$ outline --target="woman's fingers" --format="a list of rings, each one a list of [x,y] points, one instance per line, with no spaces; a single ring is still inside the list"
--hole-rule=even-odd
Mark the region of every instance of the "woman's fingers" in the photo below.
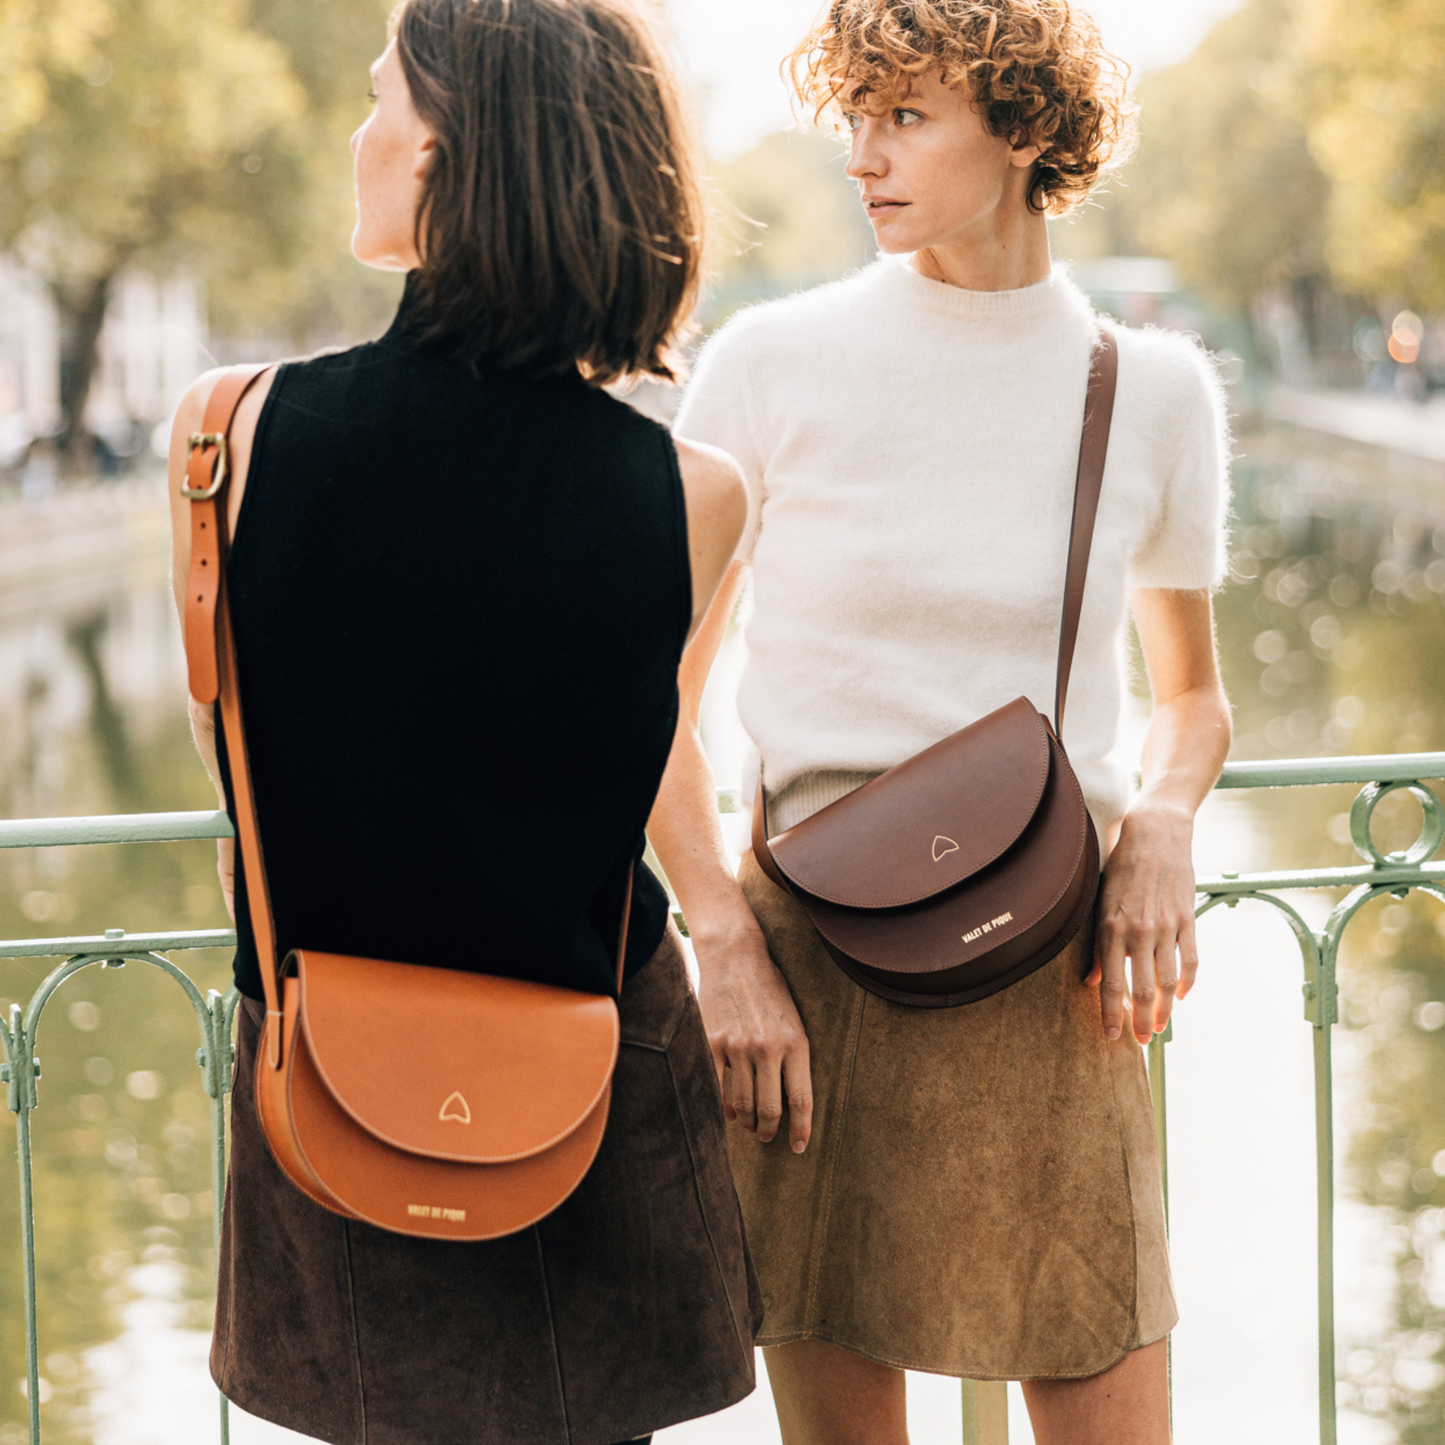
[[[1153,968],[1156,992],[1152,1017],[1152,1034],[1163,1033],[1168,1024],[1177,994],[1179,976],[1177,934],[1171,932],[1160,939],[1156,945],[1153,957]],[[1149,1023],[1151,1019],[1147,1018],[1137,1022]]]
[[[731,1100],[731,1072],[728,1065],[726,1053],[710,1036],[708,1041],[714,1064],[725,1117],[731,1122],[735,1116]]]
[[[755,1066],[756,1131],[761,1142],[768,1143],[776,1137],[783,1115],[783,1085],[781,1060],[770,1051],[758,1054]]]
[[[800,1046],[790,1050],[784,1062],[783,1079],[787,1094],[790,1145],[794,1153],[802,1153],[810,1140],[812,1127],[813,1101],[809,1048],[805,1037]]]
[[[1100,990],[1102,1028],[1109,1039],[1117,1039],[1122,1033],[1126,988],[1125,965],[1126,949],[1122,917],[1111,913],[1101,919],[1097,932],[1095,965],[1089,976],[1090,982]]]
[[[734,1063],[731,1069],[733,1119],[743,1128],[753,1132],[757,1129],[756,1096],[754,1073],[751,1060],[745,1057]]]
[[[1195,920],[1191,913],[1179,931],[1180,980],[1177,997],[1183,1000],[1189,993],[1195,984],[1199,962]]]
[[[1132,982],[1132,997],[1133,1029],[1136,1040],[1143,1045],[1152,1039],[1152,1026],[1158,994],[1155,971],[1156,967],[1154,937],[1136,935],[1129,947]]]

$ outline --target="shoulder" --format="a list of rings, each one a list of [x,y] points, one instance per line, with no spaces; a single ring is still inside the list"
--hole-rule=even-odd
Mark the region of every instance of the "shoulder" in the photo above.
[[[246,389],[237,411],[231,437],[233,444],[239,440],[248,440],[265,399],[275,382],[278,365],[273,363],[252,380],[256,369],[247,367],[221,367],[206,372],[189,386],[178,404],[173,427],[172,447],[189,453],[189,436],[204,429],[206,416],[217,390],[225,384],[244,384]]]
[[[1161,418],[1202,409],[1217,410],[1222,416],[1224,408],[1224,390],[1217,363],[1198,335],[1151,326],[1139,328],[1117,325],[1112,328],[1118,339],[1120,355],[1120,384],[1135,402]]]
[[[853,310],[871,291],[878,266],[869,267],[832,283],[746,306],[734,312],[709,338],[702,351],[703,363],[725,360],[744,360],[765,364],[772,353],[816,344],[820,335],[848,325]]]
[[[675,445],[690,517],[694,516],[710,518],[711,524],[724,531],[732,530],[734,544],[746,524],[749,502],[744,476],[737,462],[727,452],[715,447],[676,437]]]

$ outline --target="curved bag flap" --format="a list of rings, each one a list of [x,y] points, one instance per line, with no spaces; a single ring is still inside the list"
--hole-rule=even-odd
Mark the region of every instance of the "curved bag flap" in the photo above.
[[[1093,828],[1081,790],[1059,744],[1051,739],[1055,764],[1039,808],[1017,844],[956,890],[897,912],[847,908],[804,895],[799,900],[831,951],[917,992],[951,991],[985,981],[1039,950],[1042,940],[1054,939],[1061,921],[1069,916],[1089,865],[1097,876],[1098,857]]]
[[[304,951],[297,952],[301,1023],[319,1074],[339,1105],[369,1133],[398,1149],[432,1158],[473,1164],[510,1162],[540,1154],[574,1132],[593,1112],[609,1086],[619,1047],[619,1015],[613,998],[467,972]]]
[[[911,758],[768,842],[776,866],[801,890],[835,904],[858,909],[889,909],[920,902],[956,885],[988,866],[1015,844],[1037,812],[1050,771],[1050,727],[1027,699],[1022,697]]]

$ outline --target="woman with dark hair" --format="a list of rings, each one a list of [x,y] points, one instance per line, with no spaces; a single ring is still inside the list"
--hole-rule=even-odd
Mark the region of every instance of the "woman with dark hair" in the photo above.
[[[699,961],[703,1010],[728,1104],[734,1169],[764,1294],[763,1344],[786,1445],[907,1445],[904,1370],[1022,1382],[1039,1445],[1164,1445],[1169,1433],[1166,1339],[1176,1320],[1144,1049],[1195,981],[1191,831],[1230,746],[1230,713],[1216,666],[1210,590],[1223,576],[1228,450],[1222,395],[1208,358],[1187,336],[1109,323],[1051,259],[1047,220],[1082,203],[1107,167],[1127,155],[1133,116],[1121,74],[1088,16],[1065,0],[833,0],[794,57],[799,97],[851,147],[848,165],[884,253],[877,264],[832,285],[742,312],[707,344],[677,430],[725,448],[741,462],[755,505],[746,543],[754,597],[738,707],[760,757],[753,850],[734,879],[719,835],[711,776],[694,727],[682,727],[649,833],[685,910]],[[1082,905],[1042,944],[1032,903],[1068,897],[1048,868],[1012,874],[1005,854],[1026,823],[1008,797],[1041,798],[1040,751],[1014,752],[973,780],[976,805],[929,829],[912,794],[907,838],[838,831],[903,777],[922,778],[936,746],[1024,698],[1030,728],[1059,727],[1075,779]],[[968,848],[1010,895],[937,942],[964,969],[991,947],[1018,968],[951,1006],[923,1007],[845,948],[871,869],[874,940],[893,927],[892,977],[933,961],[895,918],[949,886],[950,860]],[[1130,610],[1154,695],[1137,792],[1120,745]],[[690,720],[746,569],[739,563],[685,663],[684,712]],[[785,850],[810,838],[820,860],[806,879],[786,876]],[[1087,579],[1072,561],[1088,541]]]
[[[723,454],[680,442],[601,388],[622,378],[676,378],[673,350],[691,315],[701,263],[703,208],[671,66],[639,0],[408,0],[373,71],[375,112],[353,137],[358,207],[353,251],[365,265],[410,273],[397,321],[378,342],[273,368],[244,395],[231,432],[229,608],[278,957],[294,946],[484,973],[597,994],[615,994],[616,938],[624,934],[619,1050],[606,1135],[581,1187],[536,1226],[487,1242],[450,1242],[391,1233],[322,1209],[290,1182],[268,1150],[253,1096],[264,995],[244,872],[222,844],[221,874],[240,939],[234,968],[242,1000],[212,1371],[225,1394],[252,1413],[337,1445],[607,1445],[728,1406],[751,1391],[758,1306],[726,1157],[721,1108],[707,1044],[663,890],[641,862],[644,827],[675,731],[678,661],[725,572],[747,516],[743,481]],[[171,470],[178,603],[191,561],[186,464],[219,374],[194,385],[176,417]],[[234,818],[231,772],[210,708],[192,701],[196,742]]]

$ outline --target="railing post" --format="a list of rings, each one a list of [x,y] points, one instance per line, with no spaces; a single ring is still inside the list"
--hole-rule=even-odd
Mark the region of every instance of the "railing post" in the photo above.
[[[31,1156],[30,1115],[38,1101],[37,1081],[40,1076],[39,1061],[33,1056],[33,1046],[19,1005],[11,1005],[9,1027],[1,1024],[6,1062],[0,1070],[0,1080],[8,1084],[8,1107],[17,1117],[17,1144],[19,1168],[27,1374],[27,1396],[30,1445],[41,1445],[35,1250]]]
[[[963,1409],[962,1445],[1009,1445],[1007,1383],[997,1381],[978,1382],[966,1379],[961,1381]]]
[[[1338,992],[1335,967],[1337,939],[1328,931],[1317,936],[1304,989],[1306,1018],[1313,1026],[1313,1045],[1317,1170],[1317,1198],[1319,1409],[1321,1445],[1337,1445],[1337,1427],[1334,1261],[1334,1154],[1333,1125],[1332,1028],[1338,1017]]]
[[[222,1226],[226,1175],[226,1100],[230,1090],[234,1051],[231,1041],[232,1008],[227,999],[213,989],[208,992],[204,1025],[206,1044],[198,1051],[197,1060],[203,1072],[203,1086],[210,1101],[213,1223],[213,1238],[218,1264]],[[229,1404],[224,1394],[219,1392],[219,1428],[221,1445],[229,1445]]]

